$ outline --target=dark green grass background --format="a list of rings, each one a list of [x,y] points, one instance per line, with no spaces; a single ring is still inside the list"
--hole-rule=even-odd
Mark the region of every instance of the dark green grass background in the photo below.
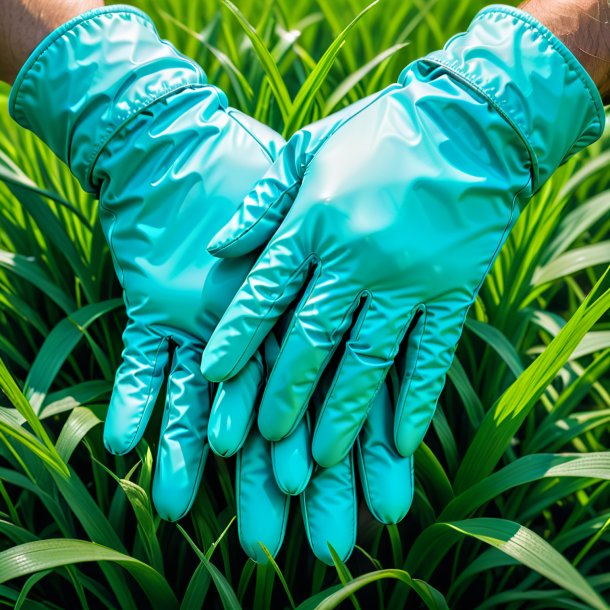
[[[606,137],[561,168],[527,208],[491,272],[472,311],[432,428],[416,457],[416,494],[412,510],[400,526],[379,526],[360,501],[358,547],[346,566],[324,567],[309,551],[296,501],[278,565],[261,568],[248,561],[236,540],[233,462],[210,458],[201,491],[189,516],[178,526],[159,521],[149,501],[156,433],[153,425],[136,453],[120,459],[106,454],[101,441],[101,427],[120,354],[124,313],[110,258],[97,221],[96,203],[80,190],[63,165],[35,138],[12,123],[6,109],[8,88],[0,89],[0,358],[0,538],[0,605],[30,609],[115,608],[335,608],[387,609],[412,608],[500,609],[605,608],[610,595],[610,456],[608,452],[610,412],[610,278],[604,274],[610,260],[610,153]],[[134,3],[152,14],[162,34],[203,65],[210,81],[225,89],[232,104],[287,134],[393,82],[407,62],[444,44],[448,37],[463,29],[484,3],[446,0],[381,0],[363,14],[363,0],[238,0],[237,8],[212,0],[144,0]]]

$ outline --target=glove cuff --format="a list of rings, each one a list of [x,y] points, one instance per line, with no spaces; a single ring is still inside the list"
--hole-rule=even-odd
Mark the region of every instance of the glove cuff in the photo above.
[[[9,113],[19,124],[35,133],[67,164],[85,190],[95,192],[90,178],[94,164],[103,148],[124,123],[158,100],[181,89],[205,86],[208,80],[201,67],[181,54],[169,43],[161,40],[150,18],[139,10],[125,6],[109,6],[84,13],[61,26],[41,42],[21,69],[10,94]]]
[[[491,106],[507,120],[522,138],[531,156],[533,188],[534,193],[547,180],[557,167],[579,151],[599,138],[604,130],[605,116],[602,101],[593,80],[566,46],[547,28],[526,12],[504,5],[492,5],[479,12],[466,32],[451,38],[443,50],[432,53],[418,61],[443,68],[487,100]],[[410,65],[401,73],[400,82],[407,78]]]

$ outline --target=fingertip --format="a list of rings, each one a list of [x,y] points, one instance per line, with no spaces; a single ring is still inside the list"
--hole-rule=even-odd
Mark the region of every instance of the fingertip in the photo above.
[[[230,253],[230,245],[233,240],[233,232],[228,230],[226,225],[215,234],[206,247],[207,251],[214,256],[222,258]]]
[[[415,453],[420,444],[422,443],[429,425],[414,426],[409,429],[404,425],[397,427],[394,434],[394,438],[396,449],[403,458],[411,458]]]
[[[190,494],[185,497],[183,493],[179,493],[164,481],[160,482],[156,478],[153,482],[152,495],[153,503],[157,512],[162,519],[169,522],[177,522],[187,514],[191,507],[194,500],[194,495]]]
[[[221,383],[227,380],[232,376],[231,373],[224,364],[224,359],[218,355],[214,349],[208,344],[203,353],[200,368],[202,374],[208,381],[216,383]]]
[[[256,193],[251,193],[239,207],[228,223],[217,232],[207,245],[207,251],[214,256],[222,258],[233,258],[243,256],[262,246],[269,239],[270,233],[266,228],[267,222],[260,222],[265,215],[264,211],[259,218],[258,214],[267,207],[260,201]]]
[[[403,520],[410,510],[414,495],[413,464],[413,458],[402,458],[385,465],[385,472],[373,472],[364,491],[365,500],[370,511],[377,521],[386,525],[398,524]]]
[[[207,433],[207,437],[208,443],[213,453],[220,457],[227,458],[236,454],[242,447],[244,443],[251,425],[251,421],[244,424],[232,426],[232,413],[224,413],[222,409],[212,410],[208,424]]]
[[[253,541],[246,541],[242,539],[240,540],[242,548],[249,558],[258,565],[265,566],[270,563],[269,556],[265,553],[264,548],[266,548],[273,559],[274,559],[279,551],[279,547],[272,549],[268,549],[264,543],[259,540]]]
[[[212,434],[208,431],[208,443],[213,453],[218,456],[224,458],[232,457],[239,450],[239,446],[236,447],[231,444],[226,442],[226,437],[222,435]]]
[[[325,545],[319,544],[320,545],[312,544],[312,549],[316,557],[325,564],[332,567],[334,564],[331,547],[340,560],[344,563],[348,561],[355,547],[355,542],[345,539],[335,539],[333,544],[328,540]]]
[[[290,432],[290,428],[278,420],[280,418],[268,417],[261,411],[259,411],[257,422],[258,428],[263,438],[270,442],[278,442],[287,437]]]
[[[250,231],[250,227],[241,225],[237,227],[232,227],[230,223],[224,227],[214,236],[207,246],[207,251],[212,255],[218,258],[236,258],[244,256],[259,248],[264,242],[257,238],[254,231]]]
[[[313,462],[311,456],[307,434],[300,434],[298,430],[304,426],[299,426],[296,432],[285,439],[272,445],[272,460],[275,479],[281,491],[287,495],[296,496],[301,494],[306,488],[310,480],[313,470]],[[303,437],[295,440],[295,436]]]
[[[119,422],[116,417],[112,417],[109,410],[109,415],[106,420],[104,426],[103,440],[105,448],[112,454],[119,456],[129,453],[138,443],[141,435],[134,437],[126,437],[124,425]]]

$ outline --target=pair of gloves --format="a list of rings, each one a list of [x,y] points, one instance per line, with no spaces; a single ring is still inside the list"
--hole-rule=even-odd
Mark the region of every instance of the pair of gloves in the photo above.
[[[408,65],[394,85],[296,133],[286,144],[274,131],[230,107],[223,92],[208,83],[203,69],[160,38],[148,17],[134,8],[113,6],[84,13],[47,37],[24,65],[11,92],[10,111],[15,120],[38,135],[70,168],[84,189],[100,197],[99,216],[124,293],[129,321],[123,337],[125,347],[103,433],[110,452],[128,453],[141,438],[165,382],[165,401],[152,500],[162,518],[177,520],[189,510],[199,486],[209,445],[219,456],[237,455],[236,487],[239,534],[244,549],[255,561],[266,561],[260,541],[275,555],[283,540],[290,496],[298,496],[310,545],[320,559],[330,564],[329,542],[345,560],[355,545],[356,527],[355,461],[369,510],[382,523],[396,523],[407,513],[413,497],[413,456],[430,423],[469,307],[524,204],[562,162],[600,136],[605,122],[602,104],[592,79],[558,39],[528,14],[510,7],[492,6],[479,13],[466,33],[453,37],[444,48]]]

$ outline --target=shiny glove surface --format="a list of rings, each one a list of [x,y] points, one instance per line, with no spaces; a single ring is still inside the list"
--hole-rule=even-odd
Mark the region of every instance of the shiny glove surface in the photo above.
[[[313,465],[310,449],[309,417],[302,418],[294,432],[283,440],[273,443],[266,441],[255,426],[243,425],[247,438],[237,457],[236,480],[237,518],[240,543],[248,555],[258,563],[267,563],[267,557],[260,543],[274,556],[280,549],[286,529],[291,496],[299,496],[302,518],[308,541],[316,557],[329,565],[333,564],[329,543],[344,562],[348,559],[356,543],[358,513],[356,463],[363,496],[370,512],[377,521],[384,524],[399,523],[409,510],[414,494],[413,459],[400,456],[394,447],[392,421],[394,387],[389,383],[382,386],[373,403],[371,410],[354,449],[337,464],[329,468]],[[214,402],[209,427],[209,443],[214,448],[225,417],[236,418],[236,430],[240,427],[239,421],[246,422],[256,408],[256,392],[246,391],[241,401],[235,400],[239,376],[222,384]],[[248,363],[250,379],[253,384],[262,384],[265,370],[272,367],[279,350],[272,333],[265,342],[264,365],[257,356],[255,365]],[[328,382],[323,380],[320,387],[322,397]],[[234,447],[222,454],[234,451]],[[319,404],[317,396],[313,403]]]
[[[129,323],[124,333],[123,361],[118,370],[104,429],[104,444],[116,455],[130,451],[141,439],[164,381],[167,386],[152,498],[161,517],[175,521],[188,511],[199,485],[207,453],[207,427],[212,390],[200,371],[201,352],[215,325],[245,277],[253,258],[223,262],[207,253],[204,246],[234,211],[236,203],[266,171],[283,140],[273,131],[229,107],[223,92],[208,84],[203,69],[161,40],[147,15],[128,7],[110,7],[86,13],[66,24],[42,42],[22,70],[11,93],[11,113],[19,123],[37,133],[68,165],[85,189],[98,195],[100,220],[124,294]],[[246,375],[233,384],[235,400],[240,400],[250,387]]]
[[[592,81],[574,57],[552,33],[526,13],[509,7],[493,6],[480,12],[466,33],[453,37],[443,49],[407,66],[398,82],[358,105],[357,111],[301,130],[293,136],[271,169],[249,194],[226,227],[209,243],[210,252],[226,259],[266,247],[213,334],[204,353],[202,369],[209,380],[220,381],[234,376],[248,361],[283,311],[302,294],[263,395],[257,423],[266,439],[277,441],[293,431],[305,412],[324,369],[343,340],[346,345],[317,419],[312,448],[314,460],[326,467],[339,463],[348,453],[394,360],[402,360],[402,382],[394,415],[394,439],[399,453],[412,456],[427,431],[469,307],[523,206],[561,162],[600,136],[604,122],[603,106]]]
[[[356,471],[357,462],[363,496],[370,512],[382,524],[394,524],[402,520],[410,508],[414,495],[413,459],[400,456],[394,446],[392,431],[393,394],[391,385],[385,385],[377,396],[354,450],[336,465],[327,469],[315,465],[311,456],[309,418],[303,418],[292,433],[280,441],[271,443],[263,438],[256,425],[252,425],[266,371],[271,368],[277,356],[279,348],[272,333],[266,340],[262,358],[257,354],[246,366],[240,375],[222,384],[216,394],[208,427],[208,441],[214,451],[225,458],[237,452],[235,483],[238,533],[243,550],[257,563],[268,563],[262,544],[273,558],[280,550],[285,535],[292,496],[298,496],[307,539],[316,557],[329,565],[333,564],[329,543],[344,562],[350,557],[356,542],[358,514]],[[235,445],[227,445],[227,438],[236,441]]]
[[[152,492],[156,508],[165,519],[177,520],[189,509],[198,487],[207,451],[206,433],[211,390],[198,368],[203,345],[252,264],[252,258],[239,261],[219,261],[206,252],[204,245],[233,212],[235,203],[267,169],[283,141],[276,133],[228,107],[223,92],[207,84],[200,68],[160,41],[147,17],[131,8],[111,8],[87,13],[62,27],[41,44],[24,68],[11,95],[11,113],[21,124],[32,129],[68,164],[85,189],[100,197],[100,218],[124,292],[129,321],[125,334],[124,362],[119,369],[105,427],[104,440],[111,451],[124,454],[139,442],[165,378],[167,385],[164,416]],[[351,456],[329,472],[316,471],[306,494],[302,494],[313,472],[308,429],[305,421],[276,447],[263,439],[251,425],[265,369],[258,353],[238,376],[220,387],[216,397],[217,410],[210,423],[210,442],[217,453],[226,456],[240,450],[236,479],[240,542],[248,554],[259,563],[268,561],[259,541],[275,556],[283,540],[290,495],[302,495],[308,537],[316,555],[331,563],[327,541],[346,559],[354,547],[356,518],[355,489]],[[372,480],[364,495],[376,517],[385,522],[396,522],[408,511],[413,492],[411,462],[396,455],[383,424],[384,407],[359,456]],[[277,345],[271,341],[263,354],[268,362],[277,356]],[[400,485],[385,491],[390,482]]]

